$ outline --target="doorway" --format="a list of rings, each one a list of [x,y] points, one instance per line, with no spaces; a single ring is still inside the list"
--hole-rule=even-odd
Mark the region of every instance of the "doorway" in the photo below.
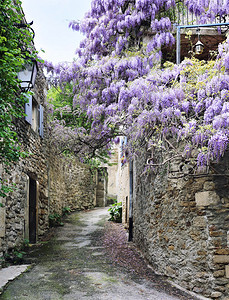
[[[31,178],[29,178],[29,242],[32,243],[36,243],[37,237],[37,185],[36,181]]]

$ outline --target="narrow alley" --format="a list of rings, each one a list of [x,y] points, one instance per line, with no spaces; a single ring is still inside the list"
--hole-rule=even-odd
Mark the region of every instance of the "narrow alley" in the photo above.
[[[121,225],[108,222],[108,213],[107,208],[93,209],[95,210],[74,213],[68,216],[63,227],[57,228],[53,237],[41,246],[34,245],[31,249],[28,255],[28,260],[31,264],[31,268],[7,286],[0,299],[7,300],[17,299],[21,300],[28,299],[40,300],[83,299],[91,299],[95,300],[104,299],[121,300],[136,299],[140,300],[155,299],[159,300],[192,299],[197,299],[171,286],[160,276],[154,274],[137,252],[132,244],[129,245],[125,240],[126,233]],[[132,262],[128,262],[128,255],[125,251],[129,251],[133,258]]]

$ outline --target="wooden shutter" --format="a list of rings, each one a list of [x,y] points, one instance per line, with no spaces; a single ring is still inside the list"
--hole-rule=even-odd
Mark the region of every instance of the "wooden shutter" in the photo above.
[[[32,122],[32,95],[28,95],[28,101],[25,105],[25,115],[26,113],[25,119],[31,126]]]
[[[44,112],[44,107],[41,105],[39,105],[39,133],[42,138],[44,137],[44,127],[43,122],[44,124],[43,120]]]

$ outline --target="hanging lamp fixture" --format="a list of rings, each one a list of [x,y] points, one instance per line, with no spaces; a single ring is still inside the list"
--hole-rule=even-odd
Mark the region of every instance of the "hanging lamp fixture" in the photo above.
[[[194,46],[194,52],[197,56],[198,55],[202,54],[204,49],[204,45],[200,40],[200,28],[197,29],[198,35],[198,40],[196,44]]]

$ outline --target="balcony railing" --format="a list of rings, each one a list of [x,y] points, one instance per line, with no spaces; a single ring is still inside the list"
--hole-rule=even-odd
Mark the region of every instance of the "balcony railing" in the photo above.
[[[173,24],[180,25],[190,25],[199,24],[201,23],[200,18],[189,11],[183,0],[177,0],[176,2],[176,6],[166,11],[162,10],[159,14],[159,18],[165,16],[169,16],[169,17]],[[218,16],[213,20],[209,18],[206,23],[206,24],[210,24],[225,23],[229,21],[229,17],[227,16]]]

